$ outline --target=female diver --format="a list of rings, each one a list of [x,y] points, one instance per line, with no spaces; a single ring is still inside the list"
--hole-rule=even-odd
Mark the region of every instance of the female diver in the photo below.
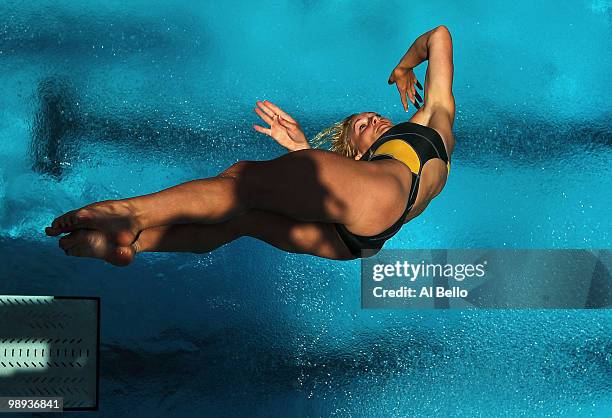
[[[298,123],[281,109],[268,101],[258,102],[255,111],[271,128],[254,125],[255,130],[270,136],[292,152],[270,161],[239,161],[215,177],[191,181],[154,193],[127,199],[97,202],[67,213],[55,219],[45,232],[51,236],[66,234],[58,242],[67,255],[100,258],[116,265],[128,265],[138,252],[208,252],[242,236],[257,238],[285,251],[310,254],[330,259],[349,260],[373,254],[407,222],[422,213],[433,198],[439,194],[446,183],[454,141],[452,130],[455,108],[452,90],[453,69],[451,36],[446,26],[439,26],[417,38],[391,73],[388,83],[397,85],[404,109],[408,111],[407,96],[418,110],[408,121],[395,125],[388,119],[370,111],[352,115],[317,135],[316,142],[331,140],[331,151],[311,149]],[[428,59],[423,100],[415,88],[423,89],[414,74],[413,68]],[[421,108],[416,100],[425,103]]]

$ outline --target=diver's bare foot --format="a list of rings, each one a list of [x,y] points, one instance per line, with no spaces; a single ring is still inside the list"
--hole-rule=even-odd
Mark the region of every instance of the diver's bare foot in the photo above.
[[[66,255],[81,257],[99,258],[117,266],[126,266],[132,262],[136,252],[133,246],[119,246],[111,242],[105,233],[97,230],[83,229],[79,229],[63,237],[59,241],[59,246],[65,251]]]
[[[79,229],[95,229],[106,233],[111,240],[119,246],[128,246],[133,243],[141,229],[132,206],[127,200],[109,200],[91,204],[79,209],[67,212],[54,220],[51,225],[45,229],[46,234],[52,236],[75,231]]]

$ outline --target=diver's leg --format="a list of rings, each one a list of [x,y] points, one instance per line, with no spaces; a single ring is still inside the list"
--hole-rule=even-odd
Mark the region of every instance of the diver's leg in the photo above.
[[[229,242],[244,236],[256,238],[284,251],[288,252],[309,254],[330,259],[350,259],[354,258],[337,233],[333,224],[325,223],[299,221],[286,216],[270,212],[253,210],[226,222],[215,224],[189,224],[155,227],[142,231],[133,246],[137,252],[188,252],[201,253],[210,252]]]
[[[356,161],[330,152],[319,150],[303,150],[290,153],[270,161],[237,163],[216,177],[188,182],[151,194],[123,200],[100,202],[68,213],[56,219],[47,231],[50,236],[83,228],[97,229],[109,233],[119,245],[130,245],[139,231],[156,226],[189,223],[219,223],[250,210],[258,209],[278,213],[298,220],[315,222],[342,223],[355,233],[362,235],[372,235],[380,232],[394,223],[402,214],[410,184],[407,168],[401,163],[389,160],[373,163]]]
[[[130,263],[137,252],[185,252],[202,253],[211,251],[242,236],[248,236],[256,238],[287,252],[303,253],[331,259],[346,260],[354,258],[339,237],[333,224],[297,221],[282,215],[261,211],[251,211],[243,215],[222,223],[214,224],[188,224],[154,227],[141,231],[136,241],[130,246],[121,247],[111,242],[103,232],[96,230],[79,229],[60,239],[60,246],[68,255],[83,257],[99,258],[118,266],[124,266]]]

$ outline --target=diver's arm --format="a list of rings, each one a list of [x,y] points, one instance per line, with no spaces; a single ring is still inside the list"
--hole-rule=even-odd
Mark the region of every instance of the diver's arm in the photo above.
[[[408,112],[408,100],[413,104],[416,109],[420,108],[419,103],[424,101],[414,87],[416,86],[422,90],[423,87],[414,74],[413,68],[428,59],[428,47],[431,36],[443,26],[439,26],[423,34],[416,39],[392,71],[388,81],[389,84],[396,84],[404,110]]]
[[[428,46],[431,35],[436,31],[440,30],[445,26],[439,26],[419,36],[413,43],[397,65],[397,67],[409,69],[414,68],[424,61],[428,59]]]
[[[452,97],[453,63],[453,56],[452,39],[448,28],[442,25],[425,33],[419,37],[415,41],[393,70],[388,80],[389,84],[396,83],[404,109],[408,110],[406,95],[418,110],[417,100],[422,100],[415,87],[423,88],[414,75],[413,68],[428,59],[425,83],[424,100],[428,113],[435,106],[441,105],[447,107],[454,101]]]

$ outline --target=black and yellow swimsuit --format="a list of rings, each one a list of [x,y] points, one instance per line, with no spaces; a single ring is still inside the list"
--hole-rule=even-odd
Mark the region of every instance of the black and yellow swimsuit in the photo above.
[[[353,255],[358,258],[362,257],[362,250],[379,250],[385,242],[399,231],[415,202],[417,197],[422,169],[426,162],[434,158],[440,158],[447,164],[447,168],[450,172],[450,162],[442,139],[438,132],[432,128],[411,122],[403,122],[392,127],[376,140],[360,160],[371,161],[382,159],[395,159],[407,165],[411,171],[412,177],[411,189],[406,207],[401,217],[388,229],[374,236],[362,236],[351,233],[343,224],[335,224],[338,233]]]

